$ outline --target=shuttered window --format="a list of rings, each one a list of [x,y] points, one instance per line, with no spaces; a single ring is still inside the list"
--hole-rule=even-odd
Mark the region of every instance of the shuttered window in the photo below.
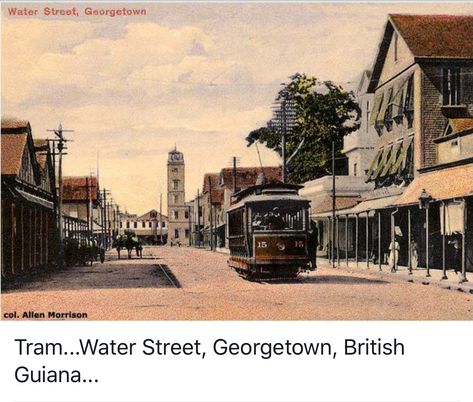
[[[443,105],[461,105],[460,93],[461,85],[460,81],[461,73],[460,68],[456,67],[449,68],[443,68]]]

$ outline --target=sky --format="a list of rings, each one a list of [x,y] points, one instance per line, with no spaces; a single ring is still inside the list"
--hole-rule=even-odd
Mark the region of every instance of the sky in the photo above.
[[[354,3],[319,4],[315,3],[202,4],[98,3],[84,4],[72,3],[2,4],[2,88],[1,92],[2,116],[30,120],[34,138],[45,138],[50,134],[46,130],[62,125],[75,131],[69,134],[68,153],[64,158],[64,175],[87,175],[96,171],[99,159],[100,186],[110,190],[122,209],[139,214],[158,207],[161,191],[165,207],[167,153],[176,146],[184,155],[186,166],[186,199],[192,199],[202,185],[203,175],[230,166],[232,156],[240,157],[240,166],[256,166],[260,163],[254,146],[248,148],[244,139],[250,131],[263,125],[271,116],[271,105],[282,83],[296,72],[311,74],[323,80],[331,80],[350,90],[355,88],[362,71],[372,66],[388,13],[443,14],[473,14],[473,4],[449,3],[394,4]],[[83,9],[88,6],[97,9],[146,9],[146,16],[86,16]],[[63,9],[77,8],[79,16],[43,16],[43,9],[48,6]],[[260,146],[263,165],[278,165],[280,161],[276,154]],[[14,7],[38,10],[36,16],[12,17],[8,9]]]

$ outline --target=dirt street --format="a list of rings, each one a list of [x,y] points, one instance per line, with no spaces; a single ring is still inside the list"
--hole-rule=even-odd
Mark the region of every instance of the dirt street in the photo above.
[[[118,259],[115,253],[109,252],[105,264],[96,263],[91,267],[74,267],[25,284],[19,289],[5,291],[2,295],[2,316],[15,313],[20,319],[24,312],[45,313],[46,319],[49,311],[87,313],[87,319],[99,320],[320,320],[473,320],[473,295],[424,285],[384,279],[368,273],[351,273],[322,266],[316,273],[302,274],[298,280],[281,283],[254,283],[242,279],[226,265],[227,255],[189,248],[149,247],[144,249],[144,259]]]

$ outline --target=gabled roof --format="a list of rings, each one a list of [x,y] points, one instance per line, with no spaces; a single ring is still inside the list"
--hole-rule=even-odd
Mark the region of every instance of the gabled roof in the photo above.
[[[28,131],[29,128],[30,130],[30,125],[28,121],[14,118],[2,118],[1,121],[1,125],[2,133],[14,133],[20,131],[20,132],[24,132]]]
[[[93,176],[92,177],[86,176],[80,176],[76,177],[63,177],[62,188],[62,196],[64,202],[79,201],[89,201],[87,200],[95,201],[97,200],[98,192],[98,185],[97,178]],[[89,187],[89,194],[87,194],[87,187]]]
[[[157,211],[153,209],[136,218],[138,220],[151,220],[155,218],[151,218],[151,214],[152,212],[156,213],[156,219],[159,220],[160,220],[160,213]],[[168,217],[164,215],[161,215],[161,219],[164,221],[168,221]]]
[[[48,141],[45,139],[34,139],[33,142],[37,160],[40,167],[44,170],[46,166],[47,160],[47,154],[46,154],[49,148]]]
[[[469,117],[471,118],[454,118],[449,120],[449,124],[453,131],[451,132],[455,133],[459,133],[468,132],[473,130],[473,118]]]
[[[203,193],[208,193],[211,185],[212,190],[216,189],[219,185],[219,180],[220,176],[219,173],[205,173],[204,176],[203,189]],[[209,180],[210,178],[210,182],[209,184]]]
[[[1,175],[17,175],[19,174],[22,163],[25,147],[27,143],[28,134],[25,133],[21,134],[16,134],[2,135],[1,142]]]
[[[266,179],[266,184],[272,183],[276,183],[281,181],[282,170],[281,167],[236,167],[236,186],[241,189],[256,185],[256,182],[259,174],[263,171]],[[232,190],[233,186],[233,168],[225,168],[221,170],[221,175],[223,175],[223,186]]]
[[[430,58],[458,58],[473,59],[473,16],[451,15],[413,15],[391,14],[389,17],[395,28],[405,41],[412,53],[415,57]]]
[[[373,66],[368,92],[374,92],[381,73],[392,36],[395,30],[403,38],[415,59],[458,59],[473,60],[473,16],[445,15],[423,15],[389,14],[384,31]]]

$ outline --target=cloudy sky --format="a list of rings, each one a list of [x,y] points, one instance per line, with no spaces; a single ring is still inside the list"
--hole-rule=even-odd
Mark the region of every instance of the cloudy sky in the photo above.
[[[231,156],[240,156],[241,166],[255,166],[258,162],[255,147],[247,148],[244,139],[249,131],[264,124],[271,115],[270,106],[281,82],[294,72],[304,72],[334,81],[349,89],[353,88],[362,70],[371,66],[388,13],[432,13],[473,14],[473,4],[240,4],[103,4],[93,3],[92,8],[145,8],[148,15],[131,17],[42,17],[41,13],[46,4],[29,6],[40,11],[36,17],[10,17],[8,11],[14,4],[2,5],[2,114],[30,120],[35,137],[45,137],[47,129],[62,123],[64,127],[74,129],[65,162],[65,175],[85,175],[96,170],[97,151],[100,156],[100,183],[113,192],[114,198],[131,212],[141,213],[158,206],[160,192],[166,193],[166,153],[175,145],[184,153],[186,162],[186,199],[193,198],[205,172],[216,172],[229,165]],[[262,150],[263,164],[279,164],[278,158],[269,151]],[[59,3],[49,5],[60,9]]]

